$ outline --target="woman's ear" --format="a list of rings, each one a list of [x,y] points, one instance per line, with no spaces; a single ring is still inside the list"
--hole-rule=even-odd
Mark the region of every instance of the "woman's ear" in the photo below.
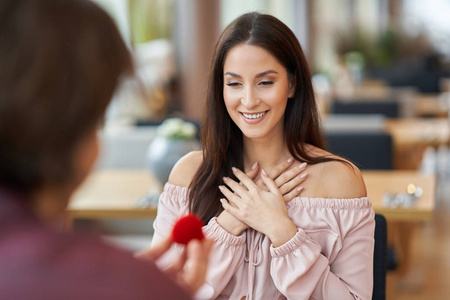
[[[289,85],[288,98],[292,98],[294,96],[296,88],[296,76],[294,75],[292,76],[290,76]]]

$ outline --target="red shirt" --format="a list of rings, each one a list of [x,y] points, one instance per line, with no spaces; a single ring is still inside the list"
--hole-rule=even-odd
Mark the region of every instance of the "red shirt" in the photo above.
[[[55,299],[78,300],[105,299],[109,300],[122,299],[144,300],[155,299],[190,299],[188,295],[183,291],[170,279],[160,272],[154,264],[140,261],[136,259],[130,254],[102,243],[98,239],[70,233],[58,233],[43,225],[28,209],[20,197],[0,189],[0,300],[51,300]]]

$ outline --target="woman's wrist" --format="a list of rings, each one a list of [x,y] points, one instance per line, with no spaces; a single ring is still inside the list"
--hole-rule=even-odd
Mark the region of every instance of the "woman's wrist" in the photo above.
[[[274,247],[278,247],[284,244],[293,238],[298,231],[298,229],[291,219],[289,219],[281,222],[277,222],[277,224],[278,225],[270,227],[273,229],[267,234],[266,234],[269,238]]]
[[[247,226],[236,218],[226,211],[223,211],[217,218],[216,220],[219,225],[230,234],[237,236],[241,235],[244,230],[247,229]]]

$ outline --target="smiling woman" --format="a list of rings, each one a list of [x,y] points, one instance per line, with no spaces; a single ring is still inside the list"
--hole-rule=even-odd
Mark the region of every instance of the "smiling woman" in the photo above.
[[[224,66],[225,75],[223,96],[228,113],[233,121],[239,128],[242,132],[245,138],[271,139],[276,138],[283,139],[283,118],[288,99],[292,97],[295,91],[293,77],[290,81],[286,70],[272,55],[262,48],[255,46],[246,44],[234,47],[228,54]],[[262,126],[251,126],[258,124]]]
[[[157,218],[154,223],[155,231],[154,242],[170,234],[171,224],[181,215],[191,212],[198,214],[207,225],[203,228],[207,236],[216,240],[211,257],[211,265],[206,282],[214,288],[214,299],[370,299],[372,294],[372,281],[374,214],[359,170],[350,163],[325,151],[309,69],[298,40],[289,28],[273,16],[250,12],[238,18],[225,29],[217,43],[209,81],[206,109],[201,129],[202,152],[192,152],[181,159],[174,167],[160,199]]]

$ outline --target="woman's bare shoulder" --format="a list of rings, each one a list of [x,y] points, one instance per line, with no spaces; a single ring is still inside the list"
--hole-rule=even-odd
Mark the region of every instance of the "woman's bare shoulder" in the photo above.
[[[203,161],[203,156],[202,151],[192,151],[184,156],[176,163],[171,172],[169,176],[168,182],[172,184],[185,187],[189,186],[197,170]]]
[[[321,177],[325,183],[325,191],[328,198],[355,198],[366,197],[367,193],[364,181],[360,170],[355,166],[348,162],[336,161],[324,162],[323,165],[324,169]]]
[[[348,161],[319,148],[314,147],[310,153],[319,156],[323,156],[335,159],[331,161],[320,163],[316,165],[307,167],[311,169],[310,173],[313,175],[316,187],[320,189],[320,193],[325,198],[357,198],[366,197],[367,193],[364,181],[360,170],[355,165]]]

